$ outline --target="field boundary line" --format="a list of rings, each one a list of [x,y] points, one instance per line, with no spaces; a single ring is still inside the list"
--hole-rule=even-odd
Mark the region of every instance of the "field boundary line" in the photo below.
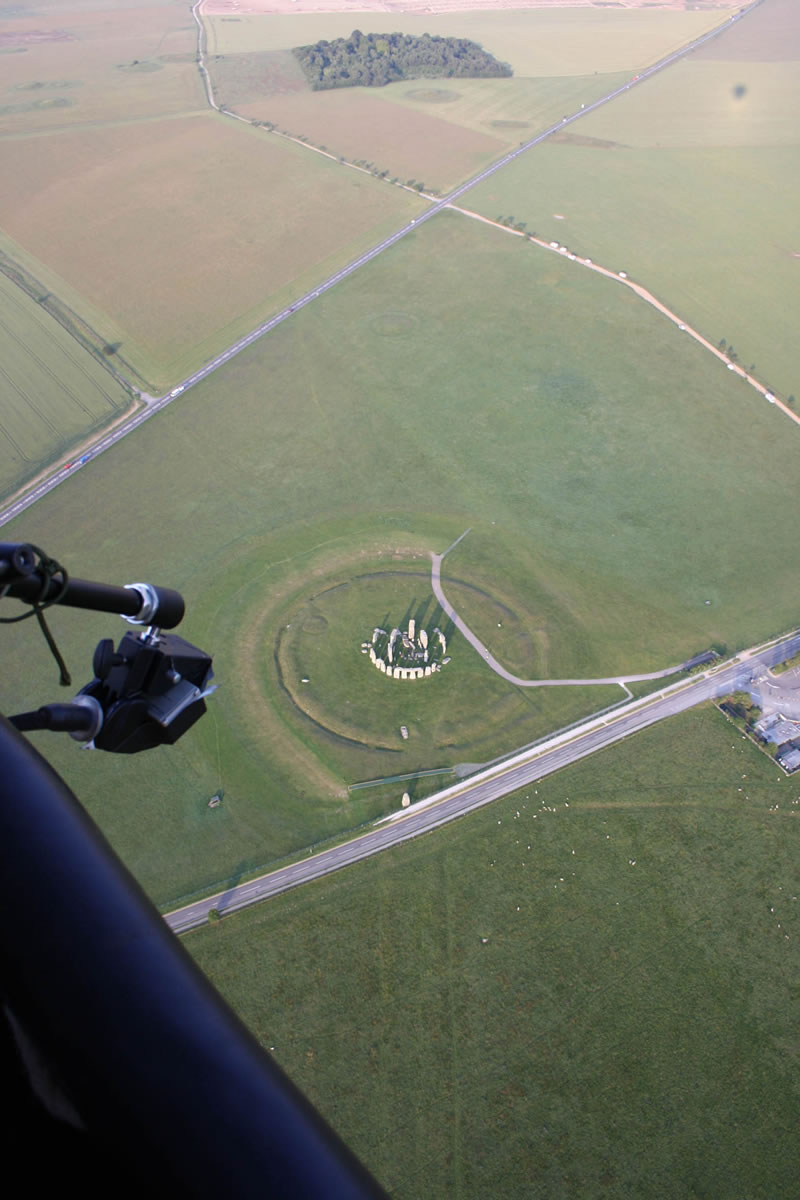
[[[642,285],[627,277],[627,273],[621,273],[596,263],[593,259],[581,257],[570,252],[566,246],[560,243],[556,245],[529,233],[508,226],[474,211],[455,204],[447,204],[446,207],[463,215],[494,227],[507,234],[520,238],[560,258],[575,262],[579,265],[626,287],[669,319],[682,332],[687,334],[778,408],[794,422],[800,426],[800,416],[796,413],[770,389],[738,364],[731,361],[721,349],[715,346],[702,334],[689,324]]]

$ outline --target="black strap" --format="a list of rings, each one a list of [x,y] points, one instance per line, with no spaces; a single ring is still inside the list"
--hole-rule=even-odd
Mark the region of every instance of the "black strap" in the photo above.
[[[31,543],[31,548],[40,560],[38,568],[42,577],[42,585],[39,597],[31,602],[30,610],[15,617],[0,618],[0,623],[5,624],[15,623],[29,618],[35,615],[46,642],[60,670],[60,686],[71,686],[71,677],[44,616],[44,611],[62,599],[68,586],[69,578],[67,570],[56,560],[50,557],[40,548]],[[61,576],[61,584],[58,590],[50,600],[43,601],[55,576]],[[9,584],[0,589],[0,599],[7,594]]]

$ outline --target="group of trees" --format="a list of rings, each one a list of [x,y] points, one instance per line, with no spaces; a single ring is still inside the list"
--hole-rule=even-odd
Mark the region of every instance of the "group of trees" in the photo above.
[[[293,50],[313,90],[355,86],[382,86],[398,80],[428,77],[507,77],[513,75],[509,64],[500,63],[477,44],[466,39],[425,34],[419,37],[398,33],[365,35],[356,29],[349,38],[341,38],[330,42],[323,40],[308,46],[297,47]]]

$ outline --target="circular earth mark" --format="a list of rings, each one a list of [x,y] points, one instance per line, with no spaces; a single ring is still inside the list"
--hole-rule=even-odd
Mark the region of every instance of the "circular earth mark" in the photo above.
[[[302,628],[303,632],[309,634],[316,635],[325,633],[328,629],[328,620],[320,613],[312,613],[303,621]]]
[[[429,88],[422,88],[408,91],[405,95],[409,98],[426,103],[449,103],[461,98],[461,94],[456,92],[445,89]]]
[[[374,317],[370,323],[373,333],[383,337],[408,337],[415,331],[419,323],[419,319],[412,314],[398,311],[390,311]]]
[[[322,733],[340,742],[374,751],[397,751],[404,747],[398,735],[402,716],[413,710],[438,722],[445,720],[441,711],[451,705],[460,688],[456,680],[441,693],[435,682],[441,675],[418,683],[387,682],[360,654],[361,646],[379,622],[406,619],[415,612],[429,632],[438,620],[449,639],[453,632],[432,596],[420,612],[417,603],[429,594],[430,575],[427,570],[386,570],[355,574],[346,582],[339,581],[300,602],[294,611],[286,611],[272,649],[280,690],[296,711]],[[486,713],[482,700],[461,709],[458,731],[439,730],[438,749],[472,736],[485,725]],[[451,585],[457,592],[467,592],[480,597],[494,615],[491,623],[519,622],[519,616],[479,587],[461,580]],[[314,635],[324,632],[329,635],[321,642]],[[304,639],[311,635],[314,642],[304,645]],[[328,609],[326,617],[320,610],[320,604]],[[504,720],[513,715],[503,710]]]

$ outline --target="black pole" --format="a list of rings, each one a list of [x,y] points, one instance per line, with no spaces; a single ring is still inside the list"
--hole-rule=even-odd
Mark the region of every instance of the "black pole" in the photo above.
[[[15,1022],[28,1036],[92,1136],[115,1155],[136,1157],[161,1190],[198,1198],[285,1197],[294,1200],[360,1200],[385,1194],[259,1045],[206,980],[62,780],[24,738],[0,716],[0,964],[0,990]]]
[[[118,614],[166,629],[175,628],[183,618],[185,607],[182,596],[175,590],[145,584],[124,586],[115,586],[71,577],[61,597],[62,582],[59,576],[48,579],[38,566],[22,577],[14,576],[12,581],[5,583],[0,569],[0,587],[5,587],[4,595],[30,603],[37,602],[46,603],[59,596],[57,603],[89,610]]]

